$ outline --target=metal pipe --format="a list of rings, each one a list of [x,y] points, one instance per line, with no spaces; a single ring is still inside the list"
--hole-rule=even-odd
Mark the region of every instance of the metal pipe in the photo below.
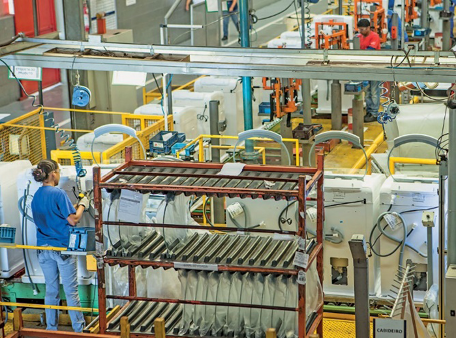
[[[401,3],[401,25],[401,45],[400,47],[403,51],[405,48],[405,36],[406,32],[405,27],[405,0],[402,0]]]
[[[362,94],[355,94],[354,97],[352,101],[353,119],[353,134],[357,135],[360,139],[361,146],[362,145],[364,145],[364,115],[363,98]]]
[[[242,77],[243,98],[244,120],[244,130],[248,130],[253,129],[253,120],[252,97],[252,88],[251,77]],[[240,27],[241,45],[244,49],[250,47],[249,24],[249,17],[248,0],[240,0],[239,6],[240,16]],[[245,145],[245,153],[253,153],[253,142],[250,140],[246,140]]]
[[[439,241],[438,245],[439,271],[439,300],[438,304],[439,316],[439,320],[444,320],[445,308],[445,276],[446,272],[445,259],[445,239],[446,217],[445,207],[446,193],[446,184],[445,184],[448,174],[448,164],[447,159],[443,159],[440,163],[439,168]],[[440,329],[440,338],[444,338],[444,326],[442,325]]]
[[[433,261],[433,255],[434,257],[433,248],[433,227],[428,227],[427,230],[427,287],[428,291],[430,288],[434,283],[434,279],[433,268],[434,270]]]
[[[338,0],[339,14],[340,15],[344,15],[343,10],[343,0]]]
[[[451,26],[450,19],[446,17],[443,17],[443,26],[442,24],[443,35],[442,50],[446,51],[451,49],[451,34],[450,29],[451,31]],[[450,0],[444,0],[443,4],[444,4],[443,8],[443,12],[445,13],[449,13],[450,11]]]
[[[210,133],[213,135],[219,135],[219,111],[220,101],[216,100],[211,100],[209,103],[210,127]],[[221,224],[225,223],[224,202],[224,198],[212,198],[211,210],[212,210],[211,214],[214,215],[214,222],[217,224]],[[212,148],[212,162],[219,163],[221,158],[219,149]],[[212,145],[219,146],[220,144],[220,138],[212,138],[211,141]]]
[[[399,23],[399,17],[397,13],[393,13],[391,19],[391,23],[392,27],[396,27],[396,31],[398,31]],[[398,41],[397,37],[391,40],[391,49],[394,50],[398,50]],[[422,1],[425,2],[427,1]]]
[[[342,130],[342,94],[341,85],[338,80],[334,80],[331,85],[331,130]]]

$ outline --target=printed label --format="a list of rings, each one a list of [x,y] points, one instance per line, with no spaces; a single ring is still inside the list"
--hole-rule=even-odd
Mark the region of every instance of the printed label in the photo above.
[[[302,267],[302,268],[306,269],[307,267],[309,256],[309,255],[299,251],[297,251],[294,258],[293,264],[296,266]]]
[[[300,270],[298,273],[297,282],[298,284],[302,285],[306,285],[306,273],[304,271]]]

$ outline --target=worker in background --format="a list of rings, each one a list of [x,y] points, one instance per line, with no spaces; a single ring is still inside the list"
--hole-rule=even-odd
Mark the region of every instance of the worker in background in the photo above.
[[[369,85],[366,89],[365,95],[366,105],[366,114],[364,118],[364,122],[373,122],[377,120],[378,111],[380,104],[380,81],[369,81]],[[379,35],[375,31],[371,30],[370,21],[366,19],[362,19],[358,21],[358,30],[360,34],[358,36],[360,40],[360,48],[366,50],[366,49],[379,50],[381,44]]]
[[[238,0],[234,0],[232,1],[227,1],[226,3],[227,7],[227,11],[223,11],[223,34],[222,41],[226,41],[228,39],[229,31],[229,24],[230,18],[231,18],[239,34],[240,31],[239,26],[239,21],[237,11],[238,13],[238,6],[237,4]]]
[[[69,231],[71,226],[75,226],[81,218],[85,209],[90,206],[87,197],[82,198],[75,209],[66,193],[58,187],[60,176],[60,170],[58,164],[52,160],[41,160],[32,173],[35,181],[43,183],[34,195],[31,205],[34,220],[37,230],[37,246],[63,247],[67,248],[69,244]],[[78,292],[77,265],[76,256],[62,254],[58,251],[44,250],[38,250],[38,260],[44,275],[46,286],[45,305],[60,305],[59,291],[61,278],[68,306],[73,307],[80,307],[80,300]],[[83,313],[79,311],[69,311],[73,329],[77,332],[82,332],[85,323]],[[58,330],[58,310],[46,309],[47,330]]]
[[[229,25],[230,17],[233,22],[239,34],[239,31],[240,33],[238,14],[237,16],[238,8],[238,0],[234,0],[230,1],[226,1],[226,5],[224,2],[222,5],[222,9],[226,6],[227,10],[223,10],[222,12],[223,16],[223,34],[222,41],[224,41],[228,40],[229,30]],[[191,3],[195,3],[199,0],[187,0],[186,3],[186,10],[189,11],[190,5]]]

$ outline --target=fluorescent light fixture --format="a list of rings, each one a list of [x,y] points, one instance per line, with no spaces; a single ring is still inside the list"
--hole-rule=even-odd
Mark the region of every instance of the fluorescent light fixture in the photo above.
[[[118,71],[113,71],[112,85],[124,85],[141,86],[145,86],[146,82],[147,73],[140,72]]]

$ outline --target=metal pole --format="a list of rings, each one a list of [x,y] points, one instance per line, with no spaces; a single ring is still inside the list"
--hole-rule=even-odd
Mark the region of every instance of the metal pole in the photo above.
[[[310,79],[302,79],[301,91],[302,93],[302,104],[304,124],[312,124],[311,98],[311,88]],[[305,17],[305,3],[307,6],[307,0],[301,0],[301,28],[302,32],[301,37],[301,48],[306,50],[306,35],[305,24],[306,26]],[[306,155],[303,153],[302,155],[304,159]]]
[[[445,259],[445,232],[446,220],[445,205],[446,187],[445,183],[448,175],[448,166],[447,159],[443,159],[445,160],[441,160],[439,167],[439,234],[438,252],[439,264],[439,300],[438,304],[439,314],[439,319],[444,321],[445,315],[445,276],[446,272]],[[440,329],[440,338],[444,338],[444,329],[443,324]]]
[[[400,48],[404,50],[405,48],[405,36],[406,32],[405,27],[405,0],[402,0],[401,3],[401,44]]]
[[[399,17],[397,13],[393,13],[391,19],[391,23],[392,27],[396,27],[396,31],[398,31],[399,23]],[[391,40],[391,49],[394,50],[398,50],[398,41],[397,37]],[[424,2],[428,0],[423,0]]]
[[[162,102],[161,102],[163,109],[164,114],[165,126],[164,124],[165,131],[168,131],[168,116],[170,111],[169,108],[169,104],[170,102],[168,94],[167,96],[168,91],[167,86],[167,80],[168,74],[163,73],[165,74],[162,74]],[[161,45],[165,45],[167,44],[167,40],[165,38],[165,34],[164,25],[160,25],[160,41]],[[171,99],[171,108],[172,106],[172,97]],[[172,109],[171,112],[172,114]]]
[[[451,46],[451,37],[450,33],[451,28],[450,19],[451,18],[443,16],[443,38],[442,49],[445,50],[450,50]],[[444,0],[444,6],[443,10],[444,14],[450,12],[450,0]]]
[[[427,288],[429,291],[430,287],[434,284],[434,273],[433,275],[434,270],[433,257],[434,257],[433,246],[433,227],[428,227],[427,230],[427,268],[428,266],[427,273]]]
[[[421,16],[420,21],[422,29],[423,28],[428,28],[429,26],[428,7],[428,1],[423,1],[425,0],[421,1]]]
[[[220,102],[216,100],[211,100],[209,103],[210,127],[210,131],[211,135],[219,135],[219,108]],[[212,198],[211,210],[211,214],[214,215],[214,220],[215,224],[221,224],[225,223],[224,198]],[[212,155],[212,162],[216,163],[220,163],[220,149],[214,149],[213,147],[211,151]],[[211,141],[212,145],[220,145],[220,139],[214,137]]]
[[[343,10],[343,0],[338,0],[339,10],[339,15],[344,15]]]
[[[334,80],[331,85],[331,126],[331,130],[342,130],[342,94],[341,85],[338,80]]]
[[[244,129],[247,130],[253,129],[253,120],[252,97],[252,88],[251,77],[242,77],[243,98],[244,120]],[[250,47],[249,24],[249,19],[248,0],[240,0],[239,6],[240,16],[240,24],[241,46],[245,48]],[[253,153],[253,141],[245,141],[245,149],[246,153]]]
[[[362,145],[364,145],[364,114],[363,101],[363,97],[362,93],[354,95],[354,99],[352,101],[353,123],[353,134],[357,135],[360,139],[361,146]]]
[[[352,239],[349,242],[350,249],[353,257],[354,271],[355,278],[354,279],[355,303],[356,333],[356,337],[370,337],[370,321],[369,294],[368,290],[369,286],[369,267],[368,260],[366,256],[366,246],[363,235],[353,235]]]

